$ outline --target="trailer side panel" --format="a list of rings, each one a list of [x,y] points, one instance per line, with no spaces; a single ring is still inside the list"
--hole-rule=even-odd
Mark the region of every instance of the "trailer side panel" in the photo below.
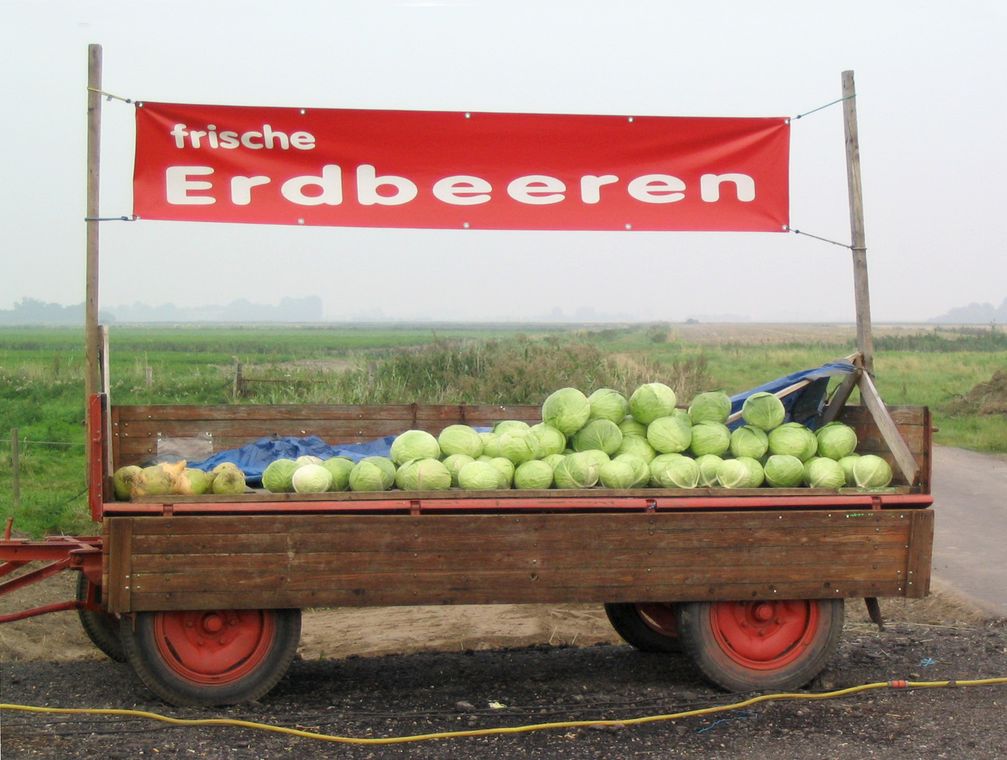
[[[294,515],[119,517],[106,519],[108,602],[110,612],[228,608],[264,608],[484,603],[679,601],[892,596],[924,596],[929,583],[929,543],[933,514],[930,510],[836,511],[725,513],[376,515]]]

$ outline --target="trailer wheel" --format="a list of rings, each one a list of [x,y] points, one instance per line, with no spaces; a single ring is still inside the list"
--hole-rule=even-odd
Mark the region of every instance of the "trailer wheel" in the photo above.
[[[614,630],[629,644],[643,652],[664,653],[677,653],[682,651],[681,643],[678,635],[676,605],[669,603],[605,603],[604,608],[607,616]]]
[[[126,658],[120,637],[120,621],[118,615],[79,607],[77,611],[80,622],[85,633],[92,643],[102,652],[111,659],[118,662],[125,662]],[[84,574],[80,572],[76,587],[76,600],[81,601],[87,601],[90,583]],[[94,601],[101,603],[101,586],[94,586]]]
[[[735,602],[698,602],[679,605],[679,631],[685,651],[709,680],[729,691],[786,690],[803,687],[818,674],[834,653],[841,636],[844,614],[843,599],[820,600],[778,600]]]
[[[144,612],[122,618],[121,635],[128,661],[143,682],[161,699],[176,706],[205,706],[228,705],[258,699],[267,693],[285,674],[296,652],[300,636],[301,612],[297,609],[278,610],[224,610]]]

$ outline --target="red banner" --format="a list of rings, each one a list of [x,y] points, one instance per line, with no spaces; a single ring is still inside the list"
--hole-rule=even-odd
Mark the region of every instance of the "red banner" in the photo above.
[[[133,213],[144,219],[276,224],[448,229],[781,231],[789,222],[789,124],[786,118],[717,118],[567,115],[272,108],[143,103],[137,107]]]

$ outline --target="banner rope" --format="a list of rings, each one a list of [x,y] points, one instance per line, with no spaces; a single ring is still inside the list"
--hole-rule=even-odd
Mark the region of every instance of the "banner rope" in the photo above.
[[[122,215],[123,216],[107,217],[85,217],[83,221],[88,222],[120,221],[132,222],[137,221],[139,217],[135,215],[130,216]]]
[[[785,227],[785,231],[815,239],[824,242],[851,250],[867,250],[863,248],[856,248],[851,244],[847,244],[827,238],[808,233],[798,229],[793,228],[789,227]]]
[[[105,97],[110,101],[114,99],[130,104],[134,104],[135,101],[129,98],[126,98],[95,88],[88,86],[87,91],[97,93]]]
[[[797,120],[849,99],[855,98],[856,94],[852,94],[840,98],[808,111],[791,117],[790,121]]]

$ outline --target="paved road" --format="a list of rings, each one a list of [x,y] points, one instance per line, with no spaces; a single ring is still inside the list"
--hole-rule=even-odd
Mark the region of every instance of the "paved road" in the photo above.
[[[1007,458],[946,447],[934,447],[933,485],[935,521],[933,574],[938,581],[944,582],[994,614],[1007,618]]]

